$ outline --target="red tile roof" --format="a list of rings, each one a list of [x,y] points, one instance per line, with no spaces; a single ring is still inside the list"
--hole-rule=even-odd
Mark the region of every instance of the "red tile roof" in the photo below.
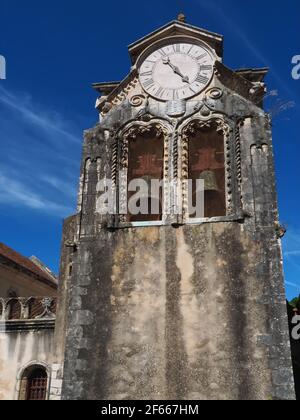
[[[11,262],[18,265],[19,267],[31,272],[39,277],[39,279],[43,281],[53,287],[57,288],[57,280],[52,276],[40,268],[35,264],[28,258],[23,256],[9,247],[2,243],[0,243],[0,255]]]

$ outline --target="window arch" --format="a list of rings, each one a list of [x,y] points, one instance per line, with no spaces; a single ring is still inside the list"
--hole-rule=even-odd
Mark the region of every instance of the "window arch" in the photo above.
[[[48,375],[47,370],[44,366],[40,365],[33,365],[26,368],[23,373],[21,377],[20,389],[19,396],[19,400],[37,401],[47,400],[48,381]]]
[[[20,320],[22,316],[22,307],[21,302],[17,299],[12,299],[8,302],[7,307],[7,309],[8,313],[7,318],[9,320]]]
[[[162,221],[164,214],[164,182],[168,175],[168,130],[162,123],[152,121],[149,123],[140,123],[132,126],[123,132],[121,144],[121,161],[120,170],[122,171],[121,182],[119,186],[120,194],[119,211],[121,215],[120,222],[153,222]],[[138,208],[143,207],[145,211],[133,215],[132,205]],[[146,186],[146,192],[141,194],[140,183]],[[130,191],[130,185],[132,185],[135,191]],[[135,201],[137,192],[140,198]],[[131,208],[127,208],[130,203]],[[127,214],[124,214],[127,209]]]
[[[184,211],[187,217],[192,219],[197,216],[192,214],[189,205],[195,206],[196,194],[196,180],[204,180],[204,218],[223,217],[227,215],[226,190],[226,174],[225,143],[226,128],[224,121],[218,119],[214,119],[206,121],[193,120],[182,129],[182,180],[191,180],[190,189],[186,183],[183,193]]]
[[[37,316],[42,314],[44,310],[41,300],[41,299],[34,298],[30,298],[27,303],[28,315],[28,319],[35,319]]]

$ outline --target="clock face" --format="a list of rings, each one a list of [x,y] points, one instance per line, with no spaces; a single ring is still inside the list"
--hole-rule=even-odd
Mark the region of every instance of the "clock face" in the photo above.
[[[186,99],[194,96],[199,93],[209,84],[213,74],[214,59],[211,53],[205,48],[199,45],[184,43],[174,43],[162,47],[150,54],[142,63],[139,72],[140,81],[143,88],[148,94],[162,100],[166,101]]]

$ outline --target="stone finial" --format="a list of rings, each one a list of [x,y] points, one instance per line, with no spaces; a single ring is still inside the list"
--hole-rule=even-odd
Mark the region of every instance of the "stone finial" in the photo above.
[[[186,21],[186,16],[182,13],[181,12],[178,16],[177,20],[180,22],[185,23]]]
[[[278,239],[282,239],[284,237],[287,232],[287,227],[284,226],[279,223],[276,223],[276,232]]]

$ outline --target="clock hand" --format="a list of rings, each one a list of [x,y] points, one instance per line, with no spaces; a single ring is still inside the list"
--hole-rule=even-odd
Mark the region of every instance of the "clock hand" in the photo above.
[[[188,76],[184,76],[181,72],[178,67],[175,66],[173,70],[174,70],[174,73],[179,75],[180,76],[181,76],[183,82],[188,83],[189,83],[189,78]]]
[[[167,58],[163,58],[163,62],[165,65],[169,65],[171,67],[175,74],[179,75],[182,79],[183,82],[188,83],[189,83],[189,78],[188,76],[184,76],[178,67],[172,64],[169,57],[165,57]]]

